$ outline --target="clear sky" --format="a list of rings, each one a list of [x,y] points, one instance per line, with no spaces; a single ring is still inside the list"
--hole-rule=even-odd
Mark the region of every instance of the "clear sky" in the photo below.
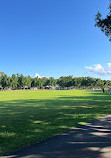
[[[99,10],[104,16],[108,13],[109,0],[1,0],[0,3],[0,71],[4,72],[8,75],[19,73],[25,75],[29,75],[33,76],[37,73],[41,76],[52,77],[57,78],[63,75],[64,76],[72,75],[74,76],[87,76],[98,77],[106,79],[111,79],[111,73],[98,74],[99,69],[110,69],[111,64],[107,65],[107,63],[111,63],[111,43],[108,39],[98,28],[94,27],[95,21],[95,16]]]

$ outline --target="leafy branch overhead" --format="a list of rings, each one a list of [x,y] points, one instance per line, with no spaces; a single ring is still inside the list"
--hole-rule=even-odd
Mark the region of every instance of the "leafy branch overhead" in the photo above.
[[[96,24],[94,25],[100,28],[102,32],[106,33],[105,34],[109,39],[111,42],[111,4],[110,2],[109,9],[110,10],[107,16],[105,17],[107,18],[102,18],[102,16],[100,12],[97,13],[95,20]]]

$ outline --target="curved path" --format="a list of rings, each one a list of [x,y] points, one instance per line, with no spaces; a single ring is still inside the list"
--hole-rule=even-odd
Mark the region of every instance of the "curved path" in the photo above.
[[[86,123],[88,124],[83,125],[79,128],[72,130],[58,136],[53,137],[40,143],[34,145],[30,147],[24,149],[13,154],[14,155],[2,157],[3,158],[111,158],[111,115],[109,115],[97,120],[96,120],[91,123]]]

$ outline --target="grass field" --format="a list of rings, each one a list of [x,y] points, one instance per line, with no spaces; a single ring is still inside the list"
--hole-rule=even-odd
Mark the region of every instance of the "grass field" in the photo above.
[[[6,91],[0,92],[0,155],[5,155],[17,150],[21,148],[40,141],[48,138],[52,136],[65,131],[79,126],[79,125],[107,114],[111,113],[111,96],[108,94],[104,94],[100,91],[93,92],[89,90],[76,90],[56,91],[52,91],[46,90],[42,91],[34,91],[28,90],[30,91]]]

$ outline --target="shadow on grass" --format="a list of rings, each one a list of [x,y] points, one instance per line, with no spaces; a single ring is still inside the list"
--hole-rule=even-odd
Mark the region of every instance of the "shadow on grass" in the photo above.
[[[64,133],[58,136],[56,136],[41,142],[41,143],[33,145],[33,146],[26,148],[23,150],[17,152],[12,155],[11,156],[11,157],[16,158],[24,157],[37,158],[59,158],[57,157],[65,158],[69,158],[67,157],[74,158],[97,158],[101,157],[102,158],[111,157],[111,114],[110,116],[99,120],[96,120],[91,123],[90,123],[83,125],[79,128],[74,129]]]
[[[17,150],[21,148],[37,142],[41,141],[59,133],[72,129],[75,127],[79,127],[82,123],[88,122],[101,116],[107,114],[111,113],[111,102],[110,97],[109,95],[105,95],[101,93],[93,93],[93,95],[89,96],[82,96],[78,97],[70,96],[71,97],[66,96],[48,100],[46,99],[40,100],[36,99],[20,100],[14,100],[10,101],[0,102],[0,151],[1,155]]]

